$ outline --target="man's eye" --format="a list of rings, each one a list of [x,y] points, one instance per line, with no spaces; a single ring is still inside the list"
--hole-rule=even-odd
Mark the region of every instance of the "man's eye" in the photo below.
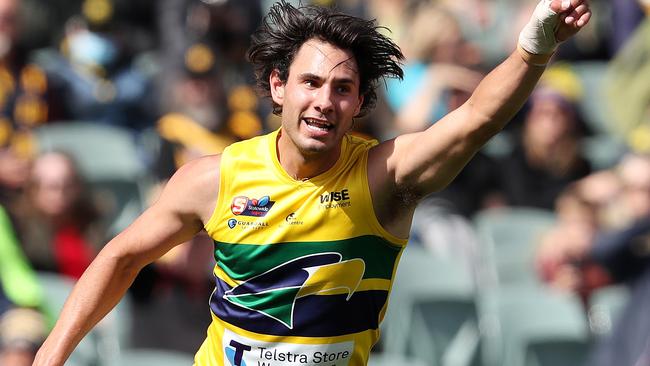
[[[350,91],[350,87],[346,86],[341,86],[337,88],[338,92],[343,94],[351,92]]]

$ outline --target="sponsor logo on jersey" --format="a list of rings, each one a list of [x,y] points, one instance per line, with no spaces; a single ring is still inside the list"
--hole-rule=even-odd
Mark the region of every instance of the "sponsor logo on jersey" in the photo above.
[[[295,212],[293,212],[286,216],[285,221],[287,225],[292,225],[290,226],[297,225],[302,225],[305,223],[297,217]]]
[[[285,262],[261,274],[246,280],[223,294],[224,299],[236,305],[262,314],[279,322],[288,328],[293,330],[293,322],[294,308],[297,300],[303,297],[321,295],[346,295],[346,302],[354,294],[362,279],[365,271],[365,262],[359,258],[343,260],[341,253],[331,252],[307,255]]]
[[[230,229],[233,229],[237,227],[241,229],[246,229],[257,230],[268,227],[268,222],[260,221],[246,221],[240,220],[233,218],[227,220],[227,224]]]
[[[327,192],[323,194],[319,197],[319,207],[322,209],[349,207],[351,206],[349,190],[347,188],[340,191]]]
[[[264,217],[270,210],[274,206],[275,201],[271,201],[269,196],[264,196],[258,199],[252,199],[245,196],[238,196],[233,198],[231,205],[231,212],[235,215],[249,216],[256,217]]]
[[[321,344],[316,343],[310,344],[304,344],[280,342],[267,342],[246,337],[235,333],[225,328],[222,340],[224,347],[224,354],[229,366],[328,366],[349,366],[354,350],[354,342],[350,341],[334,343],[328,342]]]
[[[247,365],[243,358],[245,352],[251,351],[252,347],[248,345],[238,342],[235,340],[231,340],[228,346],[224,349],[226,357],[232,366],[247,366]]]
[[[237,220],[233,218],[234,219],[229,219],[227,223],[228,223],[228,227],[231,229],[233,229],[237,224]]]

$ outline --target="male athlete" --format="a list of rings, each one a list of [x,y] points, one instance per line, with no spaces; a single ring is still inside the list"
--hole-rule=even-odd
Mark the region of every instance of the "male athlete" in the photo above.
[[[387,306],[387,300],[400,253],[406,243],[414,210],[420,198],[447,185],[481,146],[510,120],[528,97],[558,43],[573,35],[587,23],[591,14],[585,0],[542,0],[519,37],[519,48],[483,80],[466,103],[423,132],[405,135],[379,144],[348,135],[355,118],[373,105],[375,84],[382,76],[401,76],[399,48],[377,32],[374,23],[316,7],[296,8],[283,2],[275,5],[254,37],[249,57],[255,66],[260,85],[267,88],[283,126],[276,132],[232,145],[221,154],[197,159],[180,168],[169,182],[160,199],[122,233],[109,242],[76,285],[52,333],[40,349],[34,365],[62,365],[79,341],[120,300],[140,269],[203,229],[214,239],[216,264],[214,270],[216,286],[210,300],[211,320],[206,339],[195,356],[195,365],[365,365]]]

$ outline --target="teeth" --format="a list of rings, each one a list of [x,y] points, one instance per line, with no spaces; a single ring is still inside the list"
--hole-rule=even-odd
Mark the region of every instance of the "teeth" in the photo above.
[[[332,125],[329,123],[316,120],[309,118],[304,118],[305,121],[309,126],[314,127],[321,129],[327,130],[331,128]]]

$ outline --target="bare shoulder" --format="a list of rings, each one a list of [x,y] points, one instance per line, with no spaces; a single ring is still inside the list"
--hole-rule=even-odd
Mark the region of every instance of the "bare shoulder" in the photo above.
[[[403,182],[400,181],[397,169],[403,156],[406,156],[405,151],[414,148],[413,143],[418,134],[405,134],[378,144],[369,151],[368,162],[368,177],[371,190],[385,194],[396,194],[401,190],[407,188],[402,186]]]
[[[180,167],[167,184],[160,198],[159,203],[165,205],[170,204],[183,213],[191,215],[197,215],[203,222],[207,221],[212,213],[218,197],[220,176],[220,167],[221,155],[211,155],[198,158],[193,160]]]

